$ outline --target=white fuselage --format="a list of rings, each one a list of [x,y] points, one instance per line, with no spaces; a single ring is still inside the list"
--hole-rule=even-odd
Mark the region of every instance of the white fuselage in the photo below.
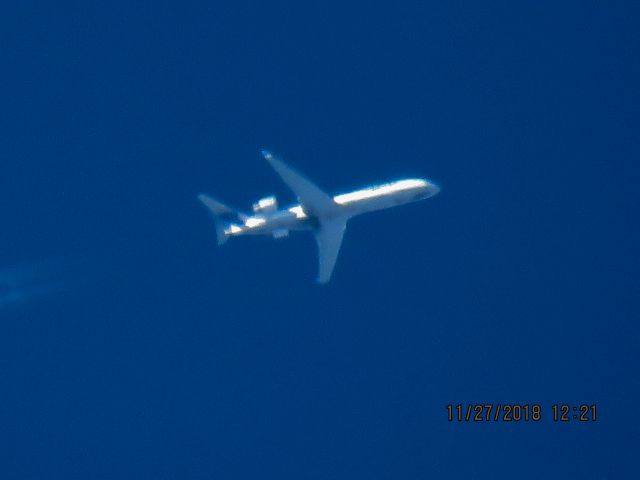
[[[341,207],[338,214],[346,219],[365,213],[384,209],[428,198],[439,192],[439,187],[428,180],[422,179],[405,179],[379,185],[372,186],[359,190],[334,196],[333,199],[336,204]],[[297,204],[287,208],[271,212],[259,213],[245,218],[241,224],[229,224],[225,229],[225,235],[261,234],[266,235],[276,235],[280,232],[286,232],[290,230],[306,230],[319,227],[317,220],[310,212],[306,212],[302,205]]]

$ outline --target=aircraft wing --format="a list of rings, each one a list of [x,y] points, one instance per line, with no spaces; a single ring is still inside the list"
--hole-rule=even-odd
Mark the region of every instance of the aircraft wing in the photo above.
[[[317,281],[320,283],[325,283],[329,281],[331,277],[340,249],[346,225],[346,220],[339,218],[322,221],[320,227],[315,233],[316,239],[318,245],[319,265],[319,271]]]
[[[332,198],[304,176],[287,165],[268,151],[264,150],[262,152],[264,157],[287,185],[296,195],[305,211],[314,216],[320,217],[329,216],[337,211],[339,207]]]

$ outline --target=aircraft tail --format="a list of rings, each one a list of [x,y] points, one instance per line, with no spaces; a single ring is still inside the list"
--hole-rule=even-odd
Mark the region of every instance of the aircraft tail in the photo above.
[[[228,230],[226,227],[230,226],[233,220],[243,219],[247,216],[218,201],[206,194],[200,193],[198,198],[212,214],[215,223],[218,246],[224,244],[228,239]]]

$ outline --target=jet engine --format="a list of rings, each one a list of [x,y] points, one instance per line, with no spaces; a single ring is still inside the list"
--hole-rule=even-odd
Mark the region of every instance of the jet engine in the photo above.
[[[270,196],[261,199],[257,202],[253,204],[253,212],[262,214],[267,213],[271,213],[277,211],[278,207],[278,203],[275,196]]]

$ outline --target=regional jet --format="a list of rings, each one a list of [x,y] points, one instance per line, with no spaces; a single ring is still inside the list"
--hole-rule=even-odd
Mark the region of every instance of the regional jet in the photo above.
[[[262,151],[262,155],[297,197],[299,203],[280,210],[276,199],[273,195],[262,199],[253,204],[253,214],[245,214],[229,207],[206,194],[200,194],[198,198],[212,214],[215,221],[218,245],[222,245],[231,237],[245,235],[267,235],[276,238],[287,237],[291,230],[308,230],[314,233],[318,247],[319,259],[319,271],[317,279],[318,283],[325,283],[330,280],[338,255],[348,220],[358,215],[432,197],[439,192],[439,187],[429,180],[418,178],[403,179],[333,196],[326,193],[311,181],[268,151]]]

